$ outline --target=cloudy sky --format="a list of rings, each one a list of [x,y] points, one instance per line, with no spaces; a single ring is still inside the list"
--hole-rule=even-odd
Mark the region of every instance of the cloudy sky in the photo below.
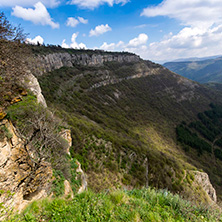
[[[102,49],[112,51],[130,51],[138,54],[143,58],[158,62],[171,61],[179,58],[200,57],[218,55],[222,54],[222,0],[0,0],[0,10],[5,12],[8,19],[15,25],[20,24],[29,35],[29,42],[61,45],[63,47],[98,49]]]

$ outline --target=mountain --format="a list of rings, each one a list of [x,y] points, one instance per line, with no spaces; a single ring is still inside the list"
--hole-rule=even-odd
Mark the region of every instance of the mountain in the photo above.
[[[216,56],[202,57],[196,57],[184,58],[176,59],[172,61],[169,61],[166,63],[171,62],[186,62],[190,61],[188,62],[193,61],[202,61],[206,60],[215,59],[221,57],[221,55],[214,55]]]
[[[180,180],[185,176],[194,178],[193,170],[202,169],[210,175],[210,179],[220,195],[219,183],[220,173],[220,160],[214,161],[214,153],[210,151],[203,151],[201,156],[195,145],[190,145],[190,151],[185,151],[183,144],[179,142],[176,129],[184,120],[188,124],[199,120],[198,114],[212,109],[210,103],[221,104],[221,98],[219,94],[201,85],[186,79],[157,64],[142,60],[138,56],[127,53],[114,53],[95,51],[83,51],[58,49],[38,48],[33,47],[33,51],[36,56],[35,63],[38,68],[34,67],[32,72],[37,76],[44,96],[49,107],[70,125],[74,142],[71,152],[81,163],[88,176],[88,182],[90,187],[97,191],[117,186],[138,187],[148,184],[160,188],[167,188],[173,191],[179,191],[185,196],[192,194],[188,180]],[[213,164],[217,168],[217,172],[210,171]],[[200,135],[201,141],[206,142],[205,138]],[[211,147],[213,142],[207,141]],[[208,163],[205,158],[209,158]]]
[[[86,179],[89,188],[96,192],[124,188],[128,190],[145,187],[154,187],[160,189],[166,189],[196,203],[215,204],[217,200],[221,200],[222,191],[221,187],[222,173],[222,150],[221,141],[222,101],[220,92],[214,90],[175,74],[159,64],[143,60],[137,55],[125,52],[109,52],[97,50],[85,50],[65,49],[54,46],[46,46],[19,45],[19,49],[24,47],[25,52],[20,52],[20,57],[12,56],[5,65],[0,79],[1,91],[0,130],[2,134],[0,138],[1,156],[0,168],[1,178],[0,188],[5,192],[0,201],[6,202],[8,208],[13,201],[13,206],[20,210],[28,203],[39,198],[52,195],[57,196],[64,194],[71,196],[79,190],[84,190],[86,186]],[[10,184],[10,192],[16,194],[7,196],[6,188]],[[10,56],[3,51],[1,58]]]
[[[202,83],[206,83],[210,82],[221,83],[222,81],[222,57],[218,57],[220,58],[209,59],[201,61],[193,61],[173,62],[169,62],[164,64],[164,66],[172,71],[192,80]]]

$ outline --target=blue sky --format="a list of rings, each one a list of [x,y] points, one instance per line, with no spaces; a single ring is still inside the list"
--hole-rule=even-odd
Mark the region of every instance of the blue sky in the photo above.
[[[143,58],[158,62],[169,61],[180,58],[212,56],[222,54],[222,0],[66,0],[0,0],[0,10],[5,12],[8,19],[15,25],[20,24],[29,35],[28,41],[34,43],[38,41],[47,44],[58,44],[64,47],[97,49],[102,49],[112,51],[129,51],[138,54]]]

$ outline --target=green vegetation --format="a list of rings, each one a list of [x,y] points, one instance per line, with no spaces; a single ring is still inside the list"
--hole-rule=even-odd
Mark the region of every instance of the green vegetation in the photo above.
[[[54,178],[52,187],[52,191],[54,195],[54,196],[58,197],[56,196],[60,196],[64,194],[65,188],[64,184],[65,178],[63,174],[60,170],[54,170],[53,173]]]
[[[177,134],[178,141],[185,145],[189,145],[189,146],[194,148],[197,149],[199,154],[202,154],[203,151],[211,152],[211,148],[210,144],[209,144],[202,139],[200,139],[197,135],[197,134],[191,132],[188,128],[183,125],[179,125],[176,130]]]
[[[43,46],[37,45],[38,46],[33,45],[29,45],[29,48],[32,50],[33,54],[42,54],[59,53],[64,53],[64,52],[72,54],[83,54],[91,56],[94,55],[135,55],[135,54],[123,51],[124,52],[109,52],[102,50],[94,49],[96,50],[86,49],[70,49],[72,48],[67,49],[63,48],[59,45],[46,45],[48,46],[42,45]]]
[[[11,139],[12,137],[12,135],[9,131],[6,126],[1,126],[0,129],[0,141],[6,137],[7,139]]]
[[[197,119],[197,113],[208,109],[211,101],[210,96],[217,97],[214,93],[198,86],[193,88],[186,84],[181,87],[180,77],[160,68],[160,66],[148,61],[141,61],[137,63],[125,63],[121,64],[114,62],[105,63],[103,67],[92,67],[77,65],[73,67],[65,67],[38,77],[45,98],[50,109],[54,111],[56,115],[68,123],[72,131],[73,145],[70,150],[72,157],[78,159],[88,176],[88,186],[97,192],[112,187],[118,188],[124,185],[136,187],[141,187],[148,183],[151,187],[167,188],[174,192],[180,192],[190,196],[195,195],[190,186],[191,179],[183,179],[184,169],[195,170],[196,164],[190,165],[186,160],[185,154],[176,143],[176,137],[175,126],[184,120]],[[149,68],[158,69],[158,74],[132,79],[127,78],[136,74],[141,67],[145,69]],[[110,79],[121,79],[121,82],[115,81],[104,86],[99,83]],[[207,146],[203,149],[210,152],[206,141],[199,141],[199,148],[203,143]],[[201,192],[200,190],[196,200],[205,201]],[[195,160],[200,157],[196,154],[191,157]],[[191,101],[189,93],[195,94]],[[197,167],[203,169],[202,164]],[[182,98],[182,102],[178,102]]]
[[[65,171],[66,167],[68,167],[64,163],[66,159],[66,155],[65,150],[68,145],[66,141],[59,135],[59,127],[62,123],[58,120],[56,120],[50,112],[40,104],[37,103],[35,96],[29,95],[24,97],[22,101],[18,103],[11,105],[7,110],[7,114],[9,119],[14,123],[21,138],[23,138],[25,142],[25,146],[28,144],[34,152],[35,156],[33,159],[34,162],[39,163],[44,159],[48,161],[52,164],[53,168]]]
[[[192,80],[197,81],[201,83],[207,83],[207,85],[213,88],[220,89],[221,89],[220,83],[222,82],[222,77],[221,73],[222,69],[222,61],[221,56],[220,58],[208,59],[201,61],[194,61],[174,62],[168,62],[163,65],[172,71]]]
[[[63,123],[50,112],[40,104],[38,104],[35,96],[30,94],[22,99],[23,100],[18,103],[11,105],[7,110],[7,118],[11,120],[16,128],[18,134],[22,139],[23,137],[24,145],[25,146],[29,145],[29,151],[31,148],[32,156],[30,155],[31,160],[37,168],[36,169],[40,166],[42,161],[46,161],[49,162],[54,170],[54,174],[55,180],[53,181],[53,185],[52,190],[55,196],[58,196],[64,193],[64,179],[70,181],[74,193],[79,185],[79,181],[76,178],[76,167],[77,169],[76,159],[69,158],[66,152],[68,146],[69,146],[67,141],[60,136],[60,131],[68,126]],[[10,137],[9,133],[5,135]]]
[[[180,125],[176,128],[177,137],[178,141],[182,143],[185,147],[187,150],[186,145],[187,145],[195,149],[197,149],[199,154],[202,154],[204,150],[208,152],[208,153],[212,153],[213,152],[216,157],[220,159],[221,159],[222,150],[219,149],[220,148],[222,149],[222,145],[221,141],[222,135],[222,106],[218,105],[210,104],[211,110],[206,111],[203,113],[199,113],[198,115],[199,121],[193,122],[191,122],[188,126],[184,123]],[[213,150],[215,146],[217,149]]]
[[[198,120],[187,124],[184,122],[176,127],[176,131],[177,135],[177,139],[184,149],[187,155],[191,157],[190,159],[192,163],[196,165],[197,167],[201,165],[204,170],[208,173],[213,184],[217,189],[217,193],[220,198],[221,193],[220,190],[220,179],[222,175],[221,170],[222,170],[221,166],[222,156],[222,105],[209,104],[211,109],[204,112],[198,114]],[[194,150],[196,150],[198,155],[195,162],[192,159],[195,154]]]
[[[177,195],[173,195],[169,192],[165,190],[157,191],[153,189],[141,189],[143,190],[120,191],[121,190],[105,193],[104,192],[96,194],[89,191],[75,196],[72,200],[60,199],[61,198],[51,199],[47,199],[32,203],[22,214],[6,220],[7,222],[22,221],[36,222],[39,221],[84,221],[124,221],[128,222],[139,221],[167,221],[171,222],[176,221],[207,221],[211,222],[216,221],[221,221],[221,216],[219,212],[202,206],[195,206],[191,203],[183,200]]]

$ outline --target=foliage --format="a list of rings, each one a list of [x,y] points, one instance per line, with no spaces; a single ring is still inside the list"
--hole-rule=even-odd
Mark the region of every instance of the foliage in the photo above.
[[[24,89],[25,88],[21,87],[22,83],[21,83],[24,78],[24,76],[27,71],[25,62],[29,55],[30,55],[28,47],[23,43],[26,38],[27,34],[24,34],[23,30],[20,26],[16,27],[12,26],[8,20],[3,12],[0,12],[0,96],[0,105],[4,108],[10,105],[10,103],[15,97],[19,96]]]
[[[64,183],[65,179],[63,173],[59,170],[54,170],[53,173],[54,178],[53,183],[52,189],[53,195],[57,197],[58,196],[59,196],[63,195],[65,190]]]
[[[0,196],[1,200],[2,200],[4,201],[0,202],[0,219],[4,218],[2,217],[7,218],[11,218],[9,217],[13,216],[13,209],[9,208],[11,207],[5,206],[5,203],[6,201],[11,199],[11,197],[16,193],[13,193],[9,190],[5,191],[7,190],[0,190]]]
[[[1,126],[0,129],[0,140],[4,139],[5,136],[7,139],[11,139],[12,138],[12,134],[11,134],[6,126]]]
[[[2,39],[6,40],[19,41],[25,41],[27,35],[23,33],[23,29],[19,26],[17,27],[13,27],[7,19],[4,13],[2,12],[0,12],[0,40]]]
[[[135,55],[134,53],[124,52],[126,51],[120,52],[109,52],[102,50],[94,49],[96,50],[86,49],[73,49],[71,48],[67,49],[60,47],[62,46],[56,45],[50,45],[50,44],[46,46],[44,45],[40,46],[30,45],[29,46],[34,54],[44,54],[57,53],[64,52],[72,54],[84,54],[89,56],[96,55]]]
[[[52,110],[56,110],[56,115],[65,120],[71,127],[73,141],[73,145],[70,151],[73,157],[77,158],[88,175],[92,175],[89,179],[89,186],[98,191],[98,183],[102,189],[108,188],[109,182],[112,182],[114,187],[122,186],[123,184],[135,187],[139,187],[144,186],[148,180],[150,185],[162,188],[168,187],[171,191],[182,191],[188,182],[185,180],[181,183],[182,168],[191,166],[184,161],[184,153],[178,150],[175,139],[176,138],[175,127],[183,120],[196,118],[197,113],[206,110],[209,106],[210,101],[209,97],[205,97],[199,88],[194,89],[198,91],[193,92],[196,96],[192,101],[178,102],[182,93],[187,94],[181,88],[177,81],[179,77],[175,76],[166,70],[161,69],[157,75],[149,75],[145,77],[130,79],[129,77],[139,72],[138,67],[152,68],[159,70],[160,66],[147,61],[141,61],[137,63],[126,63],[108,62],[100,67],[93,67],[77,65],[73,67],[64,67],[38,77],[43,93],[48,105]],[[96,173],[99,181],[107,176],[112,178],[105,187],[94,178]],[[204,148],[208,153],[209,149],[208,141],[203,140],[198,140],[199,147],[206,146]],[[173,95],[168,90],[167,86],[174,88]],[[105,141],[105,147],[97,141],[101,140]],[[146,163],[149,169],[148,177],[146,177],[146,170],[147,168]],[[107,80],[107,85],[104,86],[100,83]],[[148,155],[149,160],[148,165],[145,160]],[[109,83],[108,79],[114,79],[115,81]],[[198,95],[202,98],[201,102],[195,98],[199,98]],[[111,175],[116,174],[118,176],[114,179]],[[188,94],[191,88],[186,88]],[[120,83],[115,80],[121,79]],[[193,159],[199,158],[194,155]]]
[[[222,133],[221,135],[222,129],[221,125],[222,121],[222,107],[219,105],[210,104],[211,110],[206,111],[203,113],[199,113],[198,115],[199,121],[192,122],[187,126],[184,124],[179,125],[176,130],[177,136],[177,140],[183,144],[183,145],[187,145],[196,149],[197,149],[200,154],[205,150],[210,153],[212,153],[212,148],[214,148],[214,146],[217,146],[217,150],[216,148],[213,153],[218,159],[222,160],[222,150],[218,148],[222,148],[222,139],[221,141]]]
[[[37,103],[35,96],[29,95],[23,98],[21,102],[14,104],[7,108],[7,113],[8,117],[14,124],[20,136],[25,142],[24,146],[29,145],[30,149],[33,153],[34,157],[30,157],[37,166],[43,160],[50,162],[54,168],[59,170],[66,171],[66,155],[65,151],[68,145],[66,141],[59,135],[59,127],[61,124],[61,122],[55,118],[51,112],[50,112],[40,104]]]
[[[201,155],[203,151],[211,152],[211,146],[206,142],[202,139],[201,139],[196,135],[198,134],[193,133],[186,127],[182,125],[181,125],[176,128],[177,137],[178,141],[186,145],[188,145],[198,150],[198,151]]]
[[[189,202],[183,200],[177,195],[172,195],[169,191],[165,190],[157,191],[149,188],[140,190],[122,191],[121,190],[108,193],[98,193],[96,194],[89,191],[75,196],[73,200],[55,199],[46,199],[38,202],[34,202],[20,215],[18,215],[7,221],[15,221],[16,219],[20,221],[28,221],[33,222],[41,220],[42,221],[89,221],[127,221],[125,222],[135,221],[208,221],[212,222],[221,220],[221,214],[218,212],[203,206],[196,206]]]

